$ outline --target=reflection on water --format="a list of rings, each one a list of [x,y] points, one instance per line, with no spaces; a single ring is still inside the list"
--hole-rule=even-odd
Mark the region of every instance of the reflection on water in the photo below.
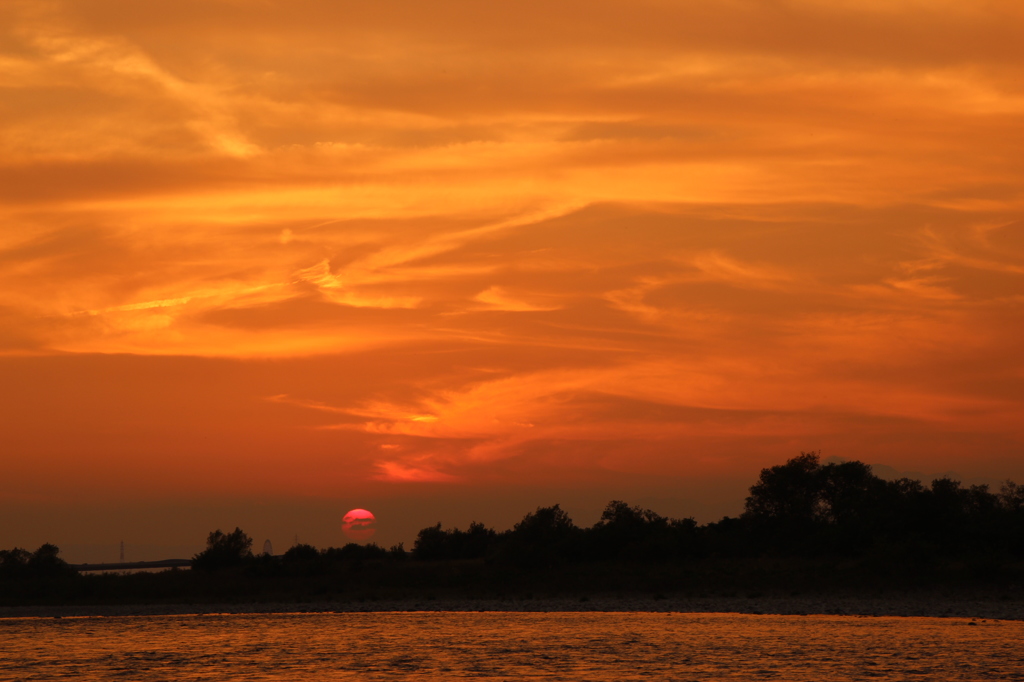
[[[500,679],[544,678],[550,680],[763,680],[826,680],[905,679],[953,680],[1024,679],[1024,622],[956,620],[721,614],[569,613],[347,613],[331,614],[228,615],[41,619],[0,619],[0,680],[50,680],[69,677],[85,680],[314,680],[445,679],[461,677]]]

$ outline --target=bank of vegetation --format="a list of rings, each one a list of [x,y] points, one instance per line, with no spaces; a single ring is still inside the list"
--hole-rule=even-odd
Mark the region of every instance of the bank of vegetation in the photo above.
[[[1007,481],[998,492],[944,478],[925,484],[911,479],[882,480],[860,461],[822,464],[815,453],[807,453],[764,471],[750,490],[743,514],[700,526],[692,519],[672,519],[622,501],[610,501],[596,525],[579,528],[559,505],[530,511],[514,528],[500,532],[475,522],[464,530],[436,525],[422,529],[410,551],[400,545],[386,549],[372,544],[320,549],[300,543],[280,556],[253,555],[251,539],[240,529],[209,534],[207,548],[192,559],[192,570],[129,574],[81,574],[60,559],[57,548],[47,544],[32,553],[19,549],[0,551],[0,605],[98,603],[217,603],[226,602],[535,597],[625,593],[704,595],[837,593],[891,593],[986,590],[1017,600],[1024,582],[1024,487]]]

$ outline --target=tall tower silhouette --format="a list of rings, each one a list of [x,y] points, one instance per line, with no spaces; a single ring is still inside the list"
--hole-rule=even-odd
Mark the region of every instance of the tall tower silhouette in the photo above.
[[[125,563],[125,547],[123,539],[120,543],[120,563]]]

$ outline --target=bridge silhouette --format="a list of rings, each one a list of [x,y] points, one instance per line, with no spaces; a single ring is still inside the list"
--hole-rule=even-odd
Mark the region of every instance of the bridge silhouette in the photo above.
[[[72,564],[71,567],[80,572],[103,571],[130,570],[172,568],[178,568],[191,567],[191,560],[187,559],[164,559],[166,560],[107,563],[89,564],[91,563],[76,564]]]

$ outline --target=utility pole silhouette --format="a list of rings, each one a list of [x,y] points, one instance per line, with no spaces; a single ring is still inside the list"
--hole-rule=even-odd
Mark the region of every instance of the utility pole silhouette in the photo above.
[[[120,563],[125,563],[125,547],[123,539],[120,543]]]

